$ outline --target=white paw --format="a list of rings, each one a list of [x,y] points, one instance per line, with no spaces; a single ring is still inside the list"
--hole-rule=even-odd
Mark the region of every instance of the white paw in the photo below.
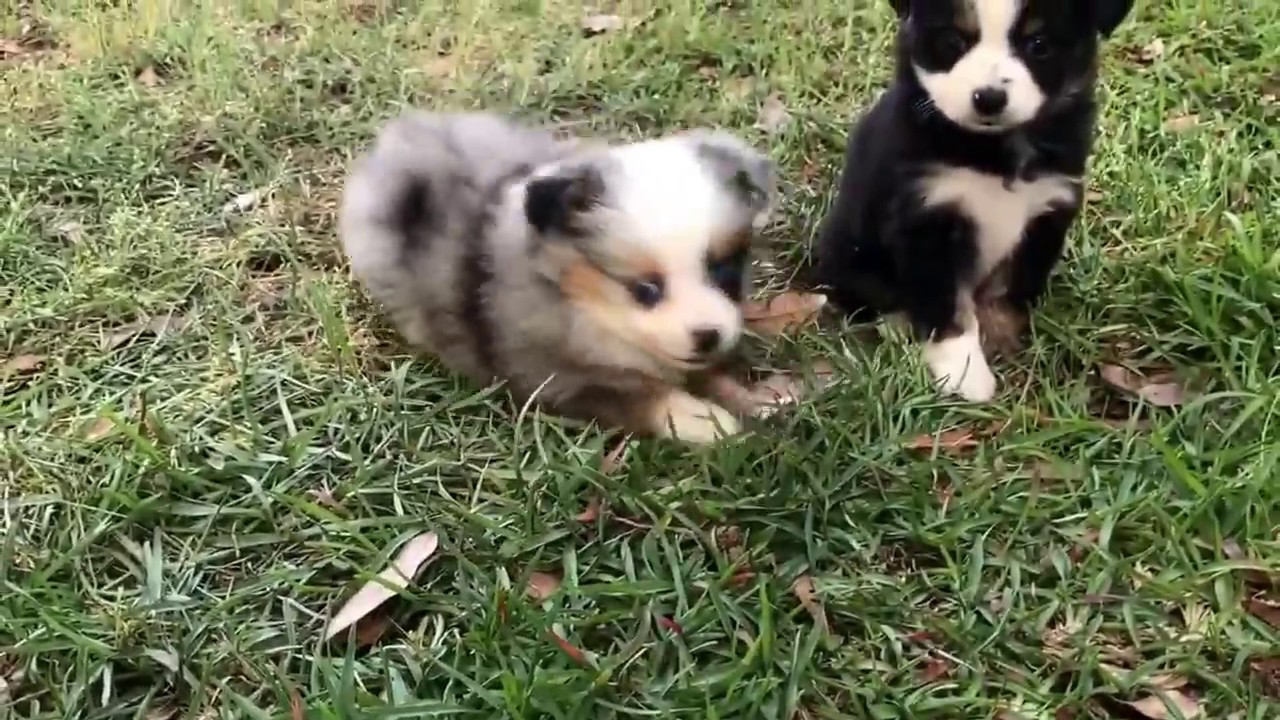
[[[740,429],[739,422],[729,411],[718,405],[698,398],[682,391],[676,391],[669,394],[657,407],[658,434],[663,437],[672,437],[694,444],[709,444],[725,436],[736,434]]]
[[[924,358],[931,372],[944,392],[957,395],[970,402],[986,402],[995,397],[997,382],[983,354],[978,333],[970,332],[938,342],[927,342],[924,348]]]

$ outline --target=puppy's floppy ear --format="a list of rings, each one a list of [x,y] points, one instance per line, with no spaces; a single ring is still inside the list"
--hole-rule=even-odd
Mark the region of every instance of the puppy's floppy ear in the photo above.
[[[910,6],[910,0],[889,0],[890,4],[900,18],[904,18],[909,14]]]
[[[692,142],[699,157],[743,202],[757,218],[757,224],[762,224],[773,207],[776,197],[776,169],[772,160],[735,136],[721,131],[695,130],[687,133],[686,137]]]
[[[526,218],[539,234],[557,233],[572,236],[583,235],[586,231],[581,222],[582,217],[601,204],[605,188],[603,178],[598,169],[589,165],[578,165],[559,170],[552,174],[534,178],[527,185],[524,207]]]
[[[1096,27],[1102,37],[1109,37],[1123,19],[1127,16],[1133,5],[1133,0],[1090,0]]]

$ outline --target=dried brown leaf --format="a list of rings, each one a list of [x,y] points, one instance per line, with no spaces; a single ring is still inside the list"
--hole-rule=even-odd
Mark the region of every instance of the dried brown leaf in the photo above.
[[[1255,566],[1251,567],[1243,567],[1238,565],[1236,569],[1242,572],[1247,584],[1254,587],[1261,588],[1280,587],[1280,574],[1277,574],[1250,558],[1246,551],[1233,539],[1228,538],[1222,542],[1222,552],[1225,557],[1242,565],[1248,563]]]
[[[952,663],[948,660],[944,658],[931,655],[921,667],[919,675],[920,679],[923,683],[931,683],[950,675],[953,669]]]
[[[305,720],[305,706],[298,689],[290,687],[289,691],[290,699],[290,716],[291,720]]]
[[[87,425],[82,434],[82,439],[89,442],[94,442],[103,439],[112,434],[115,429],[115,423],[111,418],[103,416],[97,418]]]
[[[821,294],[793,292],[784,292],[763,302],[748,301],[743,304],[743,315],[749,329],[761,335],[778,335],[803,325],[815,319],[827,302],[826,296]]]
[[[1034,479],[1040,481],[1046,480],[1051,481],[1074,481],[1081,480],[1084,475],[1082,468],[1071,465],[1042,461],[1038,461],[1032,465],[1031,472]]]
[[[189,319],[185,316],[173,313],[153,317],[149,319],[135,321],[119,327],[101,340],[101,346],[103,350],[111,350],[119,347],[135,337],[144,333],[149,333],[160,336],[170,332],[181,332],[189,323]]]
[[[1174,706],[1181,715],[1181,720],[1196,720],[1203,717],[1203,711],[1197,699],[1179,690],[1172,690],[1163,694],[1168,700],[1168,704],[1158,695],[1152,695],[1133,702],[1124,703],[1151,720],[1173,720],[1179,716],[1169,709],[1169,705]]]
[[[1269,657],[1259,657],[1251,659],[1249,665],[1251,672],[1266,694],[1273,699],[1280,699],[1280,655]]]
[[[438,535],[433,532],[424,532],[409,540],[398,553],[390,566],[385,569],[374,579],[368,582],[338,610],[326,628],[324,639],[329,640],[373,611],[406,587],[418,573],[427,560],[435,553],[438,547]]]
[[[936,447],[945,452],[959,452],[977,447],[980,443],[973,430],[968,428],[955,428],[936,434],[923,434],[913,438],[905,444],[907,449],[931,451]]]
[[[791,116],[779,94],[773,93],[765,99],[759,110],[755,127],[769,133],[776,133],[782,131],[791,121]]]
[[[355,642],[357,648],[369,648],[374,646],[391,630],[394,625],[392,618],[386,611],[386,605],[360,619],[355,625]]]
[[[18,60],[39,54],[48,49],[48,44],[44,42],[32,42],[27,38],[0,38],[0,61],[9,60]]]
[[[626,436],[619,439],[616,443],[603,458],[601,462],[600,469],[601,473],[607,475],[614,473],[622,467],[626,453],[630,445],[630,436]]]
[[[8,359],[0,364],[0,377],[5,377],[16,374],[30,373],[40,369],[46,360],[46,356],[33,354],[21,354]]]
[[[1145,63],[1152,63],[1162,58],[1165,53],[1165,44],[1163,40],[1157,37],[1150,42],[1141,49],[1138,54],[1138,58]]]
[[[784,406],[797,403],[810,394],[826,388],[836,380],[833,365],[824,361],[817,361],[812,365],[808,374],[800,377],[782,372],[772,374],[753,384],[747,391],[747,398],[750,402],[750,414],[759,417],[768,417]]]
[[[1168,131],[1176,133],[1185,132],[1200,126],[1200,118],[1198,114],[1193,113],[1175,115],[1170,117],[1165,121],[1164,126]]]
[[[811,576],[806,574],[797,578],[793,584],[792,590],[803,608],[808,612],[815,623],[824,633],[829,634],[829,625],[823,604],[817,596],[814,582]]]
[[[160,76],[152,65],[147,65],[140,70],[134,78],[139,84],[152,89],[162,83]]]
[[[599,516],[601,505],[601,500],[594,496],[589,499],[586,508],[575,517],[576,522],[587,524],[595,522]]]
[[[589,663],[583,650],[570,643],[552,630],[547,632],[554,643],[576,663],[583,666],[589,666]]]
[[[1180,383],[1168,381],[1152,381],[1122,366],[1110,364],[1102,364],[1099,369],[1099,375],[1103,381],[1116,390],[1135,396],[1154,406],[1161,407],[1174,407],[1182,404],[1191,396],[1190,391]]]
[[[583,17],[581,23],[582,33],[588,37],[623,29],[627,23],[621,16],[609,14],[591,14]]]
[[[1252,597],[1245,600],[1245,608],[1249,613],[1262,620],[1276,629],[1280,629],[1280,602],[1273,601],[1260,597]]]
[[[453,77],[458,73],[460,66],[460,58],[456,55],[451,53],[445,54],[438,53],[431,56],[424,64],[424,68],[428,76],[435,78],[449,78]]]
[[[561,585],[560,578],[552,574],[541,572],[532,572],[529,578],[526,589],[529,596],[540,602],[546,600],[557,593]]]

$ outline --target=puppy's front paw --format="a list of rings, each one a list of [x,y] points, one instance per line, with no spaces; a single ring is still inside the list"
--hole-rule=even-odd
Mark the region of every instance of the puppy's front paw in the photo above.
[[[924,348],[924,358],[932,374],[944,392],[957,395],[970,402],[987,402],[995,396],[997,382],[983,354],[981,344],[975,331],[937,342],[927,342]]]
[[[718,405],[701,399],[683,391],[673,391],[656,404],[654,421],[659,436],[677,439],[694,444],[711,444],[722,437],[738,433],[740,429],[739,422],[729,411]]]

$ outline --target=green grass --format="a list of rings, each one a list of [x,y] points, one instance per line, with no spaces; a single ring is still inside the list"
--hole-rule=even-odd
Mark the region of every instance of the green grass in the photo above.
[[[708,123],[734,129],[770,151],[786,175],[784,212],[760,258],[775,261],[767,292],[785,285],[830,197],[848,121],[885,82],[892,17],[885,2],[667,2],[640,27],[584,39],[578,5],[521,0],[404,4],[454,9],[384,12],[352,2],[141,3],[54,1],[3,11],[3,37],[43,37],[53,45],[1,65],[0,354],[45,356],[43,367],[1,380],[0,718],[289,718],[295,692],[311,718],[470,717],[567,718],[1105,718],[1142,692],[1101,664],[1180,673],[1210,718],[1275,718],[1280,678],[1257,671],[1280,647],[1280,630],[1246,611],[1250,563],[1280,574],[1280,255],[1277,251],[1280,3],[1177,0],[1143,4],[1107,47],[1091,199],[1024,354],[996,366],[1006,390],[993,405],[970,407],[936,397],[910,346],[815,328],[765,348],[775,368],[828,358],[842,381],[739,441],[706,451],[637,442],[620,469],[602,474],[603,435],[537,415],[516,423],[508,402],[409,356],[348,276],[334,242],[334,206],[347,160],[402,106],[509,109],[589,133],[633,138]],[[366,573],[377,572],[405,539],[427,529],[441,533],[441,551],[391,612],[398,626],[368,650],[319,642],[325,619]],[[1177,410],[1127,404],[1097,382],[1098,362],[1174,369],[1201,393]],[[1003,429],[966,453],[905,451],[913,436],[998,421]],[[760,103],[778,92],[794,120],[775,136],[753,128]],[[825,635],[790,589],[801,575],[813,576],[831,631]],[[542,603],[522,591],[532,571],[563,574],[561,590]],[[181,321],[129,336],[120,327],[171,313]],[[584,668],[549,639],[552,631],[591,654]],[[596,495],[607,508],[589,524],[574,519]],[[1151,63],[1137,57],[1157,37],[1165,54]]]

